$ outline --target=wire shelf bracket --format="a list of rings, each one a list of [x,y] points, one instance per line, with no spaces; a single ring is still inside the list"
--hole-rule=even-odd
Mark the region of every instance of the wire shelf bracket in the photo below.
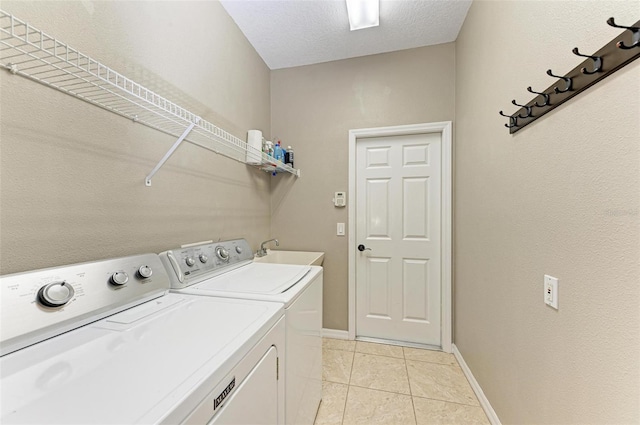
[[[145,185],[150,186],[151,179],[181,144],[185,141],[247,165],[254,165],[261,168],[266,164],[274,165],[269,171],[284,172],[299,176],[299,171],[260,152],[263,164],[248,164],[247,158],[252,148],[244,141],[128,78],[5,11],[0,10],[0,67],[14,75],[18,75],[52,88],[156,130],[172,136],[178,139],[160,162],[145,179]]]
[[[151,186],[151,180],[152,178],[166,162],[172,155],[175,151],[182,143],[189,133],[190,133],[197,123],[191,123],[184,132],[159,162],[145,179],[145,186]]]

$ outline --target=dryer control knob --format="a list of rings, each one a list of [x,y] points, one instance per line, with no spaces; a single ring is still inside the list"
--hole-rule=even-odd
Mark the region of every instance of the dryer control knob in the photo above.
[[[208,261],[208,257],[204,254],[200,254],[199,256],[199,260],[203,263],[206,263]]]
[[[216,254],[218,257],[219,258],[224,261],[228,261],[229,257],[229,253],[224,247],[220,246],[216,248]]]
[[[72,299],[75,293],[73,286],[64,281],[60,282],[53,282],[44,286],[39,289],[37,299],[40,304],[50,307],[59,307],[64,305]]]
[[[152,276],[153,272],[151,268],[148,266],[144,265],[139,268],[137,273],[140,278],[148,278]]]
[[[121,271],[113,273],[110,279],[110,283],[117,286],[121,286],[127,283],[129,278],[127,273],[123,271]]]
[[[195,262],[195,260],[191,257],[187,257],[185,260],[186,264],[190,267],[194,266]]]
[[[243,251],[242,247],[238,246],[235,249],[238,254],[241,254]]]

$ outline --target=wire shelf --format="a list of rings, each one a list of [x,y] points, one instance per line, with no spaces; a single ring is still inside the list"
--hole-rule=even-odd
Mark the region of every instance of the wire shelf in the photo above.
[[[249,157],[260,158],[258,166],[269,172],[286,172],[299,176],[299,171],[267,155],[238,138],[167,99],[131,80],[110,68],[10,14],[0,9],[0,66],[14,74],[22,76],[65,93],[149,127],[191,143],[246,164]],[[160,167],[180,143],[177,143],[156,168]],[[146,178],[150,186],[150,178],[158,169]]]

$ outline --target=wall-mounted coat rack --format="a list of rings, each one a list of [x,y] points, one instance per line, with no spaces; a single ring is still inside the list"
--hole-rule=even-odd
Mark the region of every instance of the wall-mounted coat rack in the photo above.
[[[512,99],[512,104],[521,107],[516,113],[509,115],[499,110],[500,115],[509,118],[509,122],[505,125],[511,134],[516,132],[588,88],[634,60],[640,57],[640,21],[629,27],[616,24],[614,18],[610,18],[605,22],[612,27],[625,29],[625,31],[591,55],[581,53],[577,47],[572,50],[575,55],[586,59],[572,70],[564,75],[555,75],[551,69],[547,70],[548,75],[558,80],[542,92],[535,91],[529,86],[526,91],[537,95],[526,104],[520,104]]]

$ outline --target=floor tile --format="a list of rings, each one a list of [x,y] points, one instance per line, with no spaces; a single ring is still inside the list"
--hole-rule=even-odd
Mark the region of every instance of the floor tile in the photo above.
[[[327,349],[323,349],[323,380],[328,381],[348,384],[349,382],[353,360],[354,353],[347,351]]]
[[[458,364],[453,354],[436,351],[432,350],[415,348],[403,347],[405,359],[412,360],[420,361],[424,361],[434,363],[445,364],[457,366]]]
[[[418,425],[435,425],[439,424],[456,425],[488,425],[490,424],[482,408],[477,406],[472,406],[414,397],[413,400],[416,418]]]
[[[348,387],[346,384],[342,384],[324,381],[322,387],[323,396],[314,424],[317,425],[341,425],[343,417],[347,395]]]
[[[406,360],[411,391],[411,395],[415,396],[478,406],[479,404],[475,395],[461,369],[457,366],[444,365],[418,361]]]
[[[407,425],[416,424],[412,401],[410,396],[350,386],[348,393],[344,417],[343,421],[343,425]]]
[[[350,385],[373,389],[382,390],[410,395],[409,383],[404,359],[364,354],[355,352],[355,354],[351,376]]]
[[[344,340],[327,338],[323,338],[323,348],[338,350],[351,351],[355,351],[356,341]]]
[[[404,358],[403,351],[402,347],[376,343],[372,343],[360,341],[357,341],[356,344],[355,351],[362,353],[377,355],[400,358]]]

